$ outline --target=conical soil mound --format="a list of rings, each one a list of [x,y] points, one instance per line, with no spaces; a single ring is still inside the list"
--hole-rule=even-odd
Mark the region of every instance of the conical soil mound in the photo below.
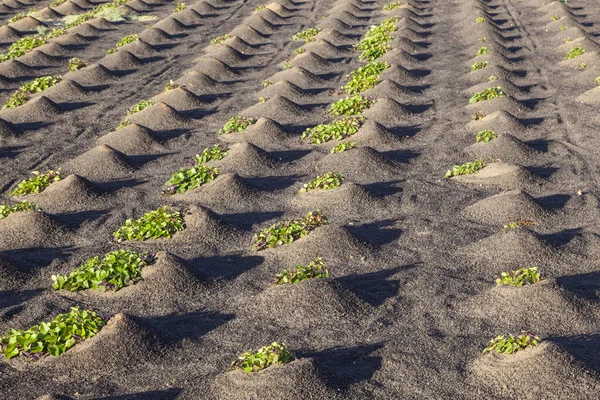
[[[407,89],[406,89],[396,82],[388,79],[381,82],[376,86],[363,92],[363,96],[367,97],[378,98],[386,98],[388,97],[396,101],[407,98],[409,96],[413,96],[415,93]]]
[[[12,138],[19,136],[19,132],[13,125],[6,121],[2,119],[0,119],[0,141]]]
[[[394,134],[385,127],[377,122],[372,120],[367,120],[361,127],[356,134],[352,136],[351,140],[363,145],[375,147],[382,145],[394,146],[398,144],[398,141],[402,139]]]
[[[22,287],[23,281],[29,278],[33,272],[35,267],[34,266],[19,259],[0,254],[0,291],[6,291],[13,290],[17,287]]]
[[[21,32],[28,32],[35,31],[38,26],[45,26],[45,24],[39,20],[31,16],[27,16],[11,24],[10,26],[15,29]]]
[[[270,79],[275,82],[280,81],[288,81],[298,86],[303,89],[314,89],[323,87],[327,84],[325,81],[314,74],[303,68],[299,67],[295,67],[293,68],[284,70],[277,73],[273,75]]]
[[[94,64],[77,71],[70,72],[64,77],[67,78],[72,79],[82,85],[97,85],[106,84],[106,82],[115,79],[115,75],[107,68],[102,65],[98,64]]]
[[[153,105],[128,117],[128,120],[133,123],[137,123],[154,131],[166,130],[170,130],[184,126],[190,121],[181,114],[178,111],[166,104],[161,102],[158,102]]]
[[[89,42],[83,35],[76,33],[69,33],[71,34],[66,34],[52,39],[52,43],[55,43],[59,45],[63,48],[69,46],[83,45]]]
[[[350,37],[343,34],[338,31],[330,29],[324,29],[315,37],[318,39],[322,39],[334,44],[339,45],[351,43],[352,39]]]
[[[155,27],[151,27],[144,30],[139,34],[139,38],[143,40],[147,43],[153,46],[166,43],[173,37],[164,31]]]
[[[141,155],[157,151],[158,149],[162,147],[152,136],[152,131],[140,125],[133,123],[117,131],[113,131],[97,139],[97,145],[105,145],[125,154],[132,155]]]
[[[255,14],[244,20],[245,24],[253,28],[263,34],[269,34],[273,32],[275,28],[274,24],[270,22],[263,17],[257,14]]]
[[[204,105],[194,93],[182,87],[172,89],[151,98],[156,102],[161,102],[179,111],[186,111],[200,108]]]
[[[105,66],[108,70],[126,70],[135,69],[143,65],[143,61],[139,58],[127,50],[121,49],[115,53],[107,56],[101,60],[101,65]]]
[[[104,203],[102,196],[101,190],[88,180],[78,175],[70,175],[65,178],[52,184],[42,192],[31,196],[31,202],[48,211],[63,212],[70,212],[84,210],[98,209],[103,207]]]
[[[4,116],[12,122],[23,122],[27,121],[34,122],[45,120],[51,116],[55,116],[61,114],[62,112],[56,103],[45,96],[39,96],[28,101],[24,104],[13,109],[7,109],[2,111],[3,116]]]
[[[10,43],[18,39],[21,35],[19,31],[12,27],[10,26],[7,25],[0,27],[0,41],[3,43]]]
[[[242,142],[246,142],[267,150],[276,149],[280,149],[285,146],[285,142],[295,138],[290,134],[278,123],[268,118],[259,118],[256,123],[250,126],[241,134],[234,133],[219,136],[223,141],[231,143]]]
[[[264,42],[267,36],[261,32],[250,26],[246,24],[242,24],[230,32],[230,36],[236,36],[250,43],[259,43]]]
[[[485,159],[494,158],[498,158],[504,161],[521,161],[529,159],[532,155],[533,151],[520,140],[509,134],[500,134],[497,138],[492,140],[487,143],[483,142],[476,143],[466,148],[465,151],[476,158],[481,158]]]
[[[464,175],[451,178],[453,180],[463,183],[498,187],[510,190],[522,188],[528,186],[533,180],[531,174],[524,168],[518,165],[500,162],[495,162],[488,165],[475,174]]]
[[[293,101],[297,100],[300,102],[306,100],[307,94],[305,91],[298,86],[290,82],[283,80],[285,81],[279,81],[271,85],[266,87],[260,91],[257,95],[260,99],[260,97],[268,99],[278,96],[284,97]]]
[[[196,71],[191,71],[185,74],[179,79],[174,82],[178,84],[186,88],[186,89],[199,96],[203,94],[220,93],[224,93],[228,91],[227,85],[220,83],[204,73]]]
[[[263,150],[249,143],[242,142],[231,145],[228,156],[221,160],[214,162],[214,165],[224,171],[236,172],[245,176],[264,173],[265,170],[276,168],[278,163]]]
[[[0,248],[7,250],[12,249],[24,249],[40,247],[52,247],[64,243],[67,236],[65,230],[55,221],[49,216],[43,212],[19,212],[11,214],[0,221]]]
[[[218,10],[219,9],[214,6],[206,1],[200,1],[190,6],[189,8],[204,16],[211,15],[215,14]]]
[[[239,241],[239,235],[235,229],[229,224],[221,220],[219,216],[209,209],[201,206],[192,206],[185,214],[184,218],[185,224],[185,229],[175,234],[170,241],[184,242],[188,242],[192,243],[199,248],[218,248],[229,245],[234,247]]]
[[[29,77],[35,75],[33,69],[20,61],[13,59],[0,63],[0,75],[6,78],[16,78]]]
[[[222,61],[230,65],[237,65],[246,61],[248,57],[236,49],[232,47],[225,43],[215,46],[209,47],[207,54],[209,56]]]
[[[65,79],[60,82],[44,91],[44,95],[53,100],[57,102],[61,100],[73,100],[71,99],[83,100],[83,99],[87,93],[85,89],[81,85],[74,81],[69,79]]]
[[[397,179],[398,167],[394,162],[388,159],[380,153],[369,147],[365,146],[342,152],[328,155],[321,159],[317,167],[317,172],[320,174],[332,171],[338,171],[349,180],[358,183],[369,183],[373,182],[377,179],[386,179],[390,178]]]
[[[253,51],[254,53],[254,48],[251,44],[237,36],[232,36],[232,37],[228,39],[223,43],[243,54],[252,54]]]
[[[576,100],[582,103],[590,105],[596,105],[600,104],[600,86],[595,88],[587,91],[582,94],[576,98]]]
[[[99,145],[76,158],[66,164],[64,169],[72,173],[77,174],[94,181],[108,181],[116,179],[121,179],[126,177],[132,173],[133,167],[128,163],[127,158],[123,153],[117,151],[106,145]]]
[[[284,96],[277,95],[263,103],[259,103],[243,111],[242,115],[255,118],[257,119],[263,117],[269,118],[282,124],[293,123],[299,119],[304,118],[306,114],[304,109]]]
[[[466,217],[475,221],[501,226],[511,221],[522,219],[539,222],[548,215],[548,211],[535,202],[535,200],[527,193],[520,190],[514,190],[489,197],[479,201],[465,208],[463,213]]]
[[[161,20],[152,26],[153,28],[157,28],[162,30],[166,32],[171,35],[176,34],[185,30],[185,24],[177,20],[174,15],[171,15]]]
[[[488,114],[483,118],[478,120],[472,120],[466,126],[474,132],[478,132],[482,130],[493,130],[498,133],[520,132],[525,129],[525,125],[513,115],[505,111],[501,110]]]
[[[512,114],[517,114],[522,113],[529,110],[519,102],[509,95],[504,96],[500,97],[489,100],[480,101],[474,104],[470,104],[467,106],[468,110],[474,114],[477,112],[482,112],[486,115],[490,114],[494,112],[503,110]]]
[[[343,57],[348,56],[348,52],[341,50],[328,41],[324,39],[319,39],[305,45],[304,48],[307,52],[310,52],[324,59],[329,59]]]
[[[372,119],[381,123],[382,121],[396,123],[405,121],[412,114],[403,105],[388,97],[377,99],[377,102],[370,107],[370,108],[363,112],[363,116],[368,119]]]
[[[58,56],[54,56],[47,53],[43,51],[45,46],[50,46],[48,44],[41,47],[39,47],[24,55],[20,57],[21,61],[31,67],[46,67],[52,65],[56,65],[57,63]]]
[[[335,30],[344,34],[352,34],[354,27],[348,24],[337,18],[328,18],[319,23],[316,27],[320,29],[326,29]]]
[[[296,56],[288,63],[294,67],[300,67],[305,69],[313,73],[326,73],[331,69],[332,65],[329,61],[314,53],[309,51],[307,51],[304,53]]]
[[[420,62],[415,56],[399,48],[395,48],[388,52],[378,59],[378,61],[385,61],[392,65],[416,65]]]

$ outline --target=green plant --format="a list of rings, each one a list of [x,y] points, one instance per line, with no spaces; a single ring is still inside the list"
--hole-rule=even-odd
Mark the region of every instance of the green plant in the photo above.
[[[554,14],[551,18],[552,21],[557,21],[561,18],[556,14]]]
[[[328,112],[335,116],[341,116],[345,115],[347,116],[358,115],[375,103],[376,100],[366,98],[361,95],[354,95],[343,99],[339,99],[331,105]]]
[[[321,31],[321,29],[313,27],[312,28],[308,28],[296,33],[292,36],[292,40],[297,41],[304,41],[307,43],[311,42],[315,40],[315,36]]]
[[[68,0],[54,0],[51,4],[50,6],[53,7],[57,7],[62,4],[63,4]]]
[[[144,216],[137,220],[127,219],[124,225],[117,230],[113,235],[114,239],[118,242],[125,240],[134,240],[143,241],[148,239],[169,238],[178,231],[182,231],[185,227],[183,218],[180,212],[167,205],[145,214]]]
[[[484,161],[480,159],[473,162],[467,162],[461,165],[454,165],[451,170],[448,170],[445,175],[445,178],[447,178],[464,175],[473,174],[484,168],[488,164]]]
[[[372,61],[353,71],[348,75],[349,81],[343,88],[345,92],[352,95],[354,94],[358,94],[366,90],[374,87],[378,84],[381,73],[390,67],[390,63],[384,62]]]
[[[306,266],[298,265],[291,271],[285,270],[281,273],[276,275],[273,284],[277,285],[286,284],[296,284],[304,280],[316,278],[329,278],[329,273],[327,269],[324,269],[325,265],[321,257],[318,257]]]
[[[478,111],[476,111],[476,112],[472,117],[473,120],[478,120],[482,119],[486,116],[484,112],[480,110]]]
[[[219,134],[239,133],[244,131],[251,125],[256,123],[256,120],[252,118],[248,118],[240,116],[234,116],[229,119],[225,124],[223,128],[219,130]]]
[[[120,48],[126,45],[134,42],[138,40],[139,38],[137,34],[131,34],[133,35],[128,35],[124,37],[116,44],[114,48],[108,50],[106,54],[112,54],[117,52],[119,48]]]
[[[117,131],[126,127],[132,124],[131,123],[128,119],[127,119],[125,119],[121,121],[117,127],[115,127],[115,131]]]
[[[359,42],[359,43],[354,46],[357,50],[363,50],[359,57],[362,60],[373,61],[383,55],[391,49],[389,42],[394,38],[390,34],[398,29],[396,25],[400,18],[390,18],[383,21],[380,25],[371,27]]]
[[[299,191],[300,194],[304,193],[308,191],[316,189],[325,190],[329,190],[340,186],[344,180],[343,176],[338,172],[329,172],[322,175],[318,176],[310,182],[304,185]]]
[[[197,165],[187,168],[183,168],[173,174],[169,180],[164,184],[168,187],[160,192],[165,195],[172,195],[177,193],[181,194],[187,191],[201,186],[215,179],[221,171],[219,169],[202,165]]]
[[[26,17],[27,15],[24,13],[18,13],[8,20],[8,23],[13,23],[22,19]]]
[[[34,35],[21,38],[16,41],[12,43],[7,52],[0,54],[0,61],[5,61],[11,59],[17,58],[23,55],[28,53],[32,50],[47,43],[47,39],[39,35]]]
[[[305,236],[318,227],[327,224],[327,217],[318,210],[313,212],[309,212],[305,217],[296,219],[288,220],[276,223],[264,229],[254,237],[254,248],[258,251],[283,245],[288,245]]]
[[[171,79],[165,86],[165,87],[163,90],[163,92],[166,92],[173,89],[181,88],[182,86],[178,84],[174,83],[173,79],[172,81]]]
[[[503,226],[503,230],[509,230],[518,229],[524,226],[530,226],[535,225],[537,224],[533,221],[522,219],[517,219],[519,220],[511,221]]]
[[[597,77],[594,82],[596,84],[594,85],[600,86],[600,77]]]
[[[219,45],[221,44],[228,39],[232,38],[232,36],[228,34],[224,34],[224,35],[214,38],[211,41],[210,39],[210,44],[215,45]]]
[[[71,58],[69,61],[68,67],[69,71],[76,71],[85,67],[89,65],[89,62],[81,60],[82,59],[76,58]]]
[[[562,58],[565,60],[573,59],[579,57],[585,53],[585,49],[584,49],[579,45],[578,45],[574,47]]]
[[[15,108],[24,104],[30,99],[29,95],[19,90],[16,90],[11,97],[6,100],[1,109],[12,108],[10,109]]]
[[[330,154],[332,154],[346,151],[355,148],[357,144],[356,142],[340,142],[335,146],[331,149]]]
[[[354,134],[358,131],[364,121],[364,117],[360,116],[351,116],[349,117],[344,117],[333,121],[327,124],[321,124],[314,127],[306,129],[303,133],[301,137],[308,140],[311,144],[319,144],[334,140],[341,140]]]
[[[564,39],[564,42],[567,43],[571,42],[573,39],[569,37],[568,37]]]
[[[258,12],[259,12],[266,8],[267,7],[263,4],[264,5],[260,5],[255,8],[255,11]]]
[[[471,71],[474,71],[482,69],[488,67],[489,63],[490,62],[484,61],[474,63],[471,67]]]
[[[485,19],[481,17],[480,17],[476,19],[476,23],[484,23],[485,21]]]
[[[3,219],[13,213],[28,211],[36,211],[40,209],[29,201],[23,201],[16,204],[10,205],[0,205],[0,219]]]
[[[300,47],[296,49],[293,52],[294,55],[297,55],[305,53],[307,51],[304,48]]]
[[[484,46],[483,46],[479,48],[476,54],[476,56],[479,56],[490,53],[488,47]]]
[[[287,62],[283,64],[281,68],[284,70],[289,69],[293,68],[292,67],[292,64],[288,62]]]
[[[559,31],[562,32],[567,30],[569,28],[565,25],[560,25],[559,27]]]
[[[476,135],[476,141],[477,143],[482,142],[487,143],[497,138],[497,135],[495,131],[491,130],[481,130],[483,131],[479,131]]]
[[[52,183],[61,180],[62,176],[59,169],[55,171],[53,170],[47,170],[44,174],[37,171],[33,171],[32,174],[35,176],[26,180],[21,181],[14,190],[10,192],[10,196],[22,196],[24,195],[40,193]]]
[[[196,165],[201,165],[210,161],[217,161],[222,159],[228,155],[227,148],[218,144],[216,144],[212,147],[204,149],[200,155],[196,155],[195,158]]]
[[[239,356],[230,366],[229,370],[242,370],[247,373],[257,372],[275,364],[285,364],[295,360],[296,356],[290,351],[286,345],[273,342],[271,345],[263,347],[254,352],[250,350]]]
[[[45,34],[45,39],[49,39],[64,35],[68,32],[67,31],[66,28],[57,28],[59,29],[54,29],[48,33]]]
[[[183,2],[178,2],[176,5],[174,12],[179,12],[185,10],[187,7],[185,3]]]
[[[266,79],[268,80],[263,80],[261,84],[262,84],[263,87],[267,87],[273,85],[274,83],[274,81],[270,80]]]
[[[531,285],[540,282],[545,276],[539,272],[537,267],[533,267],[527,268],[523,267],[518,270],[512,270],[508,272],[502,272],[500,276],[496,277],[495,280],[496,285],[509,285],[516,286],[520,287],[526,285]]]
[[[501,87],[492,87],[479,92],[474,94],[469,100],[469,104],[474,104],[486,100],[490,101],[495,98],[505,96],[505,94]]]
[[[588,68],[587,64],[583,63],[581,63],[574,69],[579,70],[584,70],[588,69]]]
[[[513,354],[519,351],[538,346],[541,342],[543,340],[529,332],[523,330],[521,334],[515,337],[511,334],[507,336],[503,335],[498,336],[490,341],[487,347],[483,350],[482,354],[485,354],[489,352],[494,352],[504,354]]]
[[[66,352],[77,343],[95,336],[105,324],[104,320],[91,310],[80,310],[74,306],[68,314],[60,314],[49,322],[43,322],[30,328],[26,331],[12,329],[6,334],[0,338],[0,344],[5,357],[9,359],[19,356],[24,356],[38,359],[38,354],[57,356]]]
[[[155,104],[155,100],[143,100],[131,107],[127,112],[127,116],[134,114],[143,110],[146,108],[151,106]]]
[[[478,41],[482,43],[486,42],[488,40],[484,37],[480,37],[479,39],[478,37]]]
[[[268,100],[266,98],[261,96],[261,98],[260,96],[258,100],[259,102],[260,103],[264,103]]]
[[[53,290],[68,290],[72,292],[79,290],[94,289],[101,291],[110,290],[117,291],[125,286],[133,283],[141,279],[141,269],[146,266],[152,261],[152,257],[149,257],[147,253],[139,253],[134,251],[124,250],[118,250],[107,253],[102,260],[97,256],[89,259],[85,263],[74,270],[68,275],[52,275]]]
[[[398,9],[404,3],[400,2],[392,2],[387,4],[383,7],[383,11],[393,11]]]

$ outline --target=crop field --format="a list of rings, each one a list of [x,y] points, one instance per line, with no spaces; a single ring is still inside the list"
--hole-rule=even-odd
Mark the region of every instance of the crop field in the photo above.
[[[595,0],[226,0],[3,0],[0,4],[0,394],[0,399],[200,399],[204,400],[593,399],[600,397],[600,29],[600,4]]]

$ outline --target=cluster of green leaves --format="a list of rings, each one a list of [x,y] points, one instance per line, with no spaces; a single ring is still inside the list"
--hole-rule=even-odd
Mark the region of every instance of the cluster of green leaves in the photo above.
[[[274,84],[274,81],[272,80],[267,79],[267,80],[262,81],[261,85],[264,87],[266,87],[270,86]]]
[[[227,147],[222,146],[219,144],[215,144],[213,147],[207,148],[202,151],[201,154],[195,156],[196,165],[200,165],[206,163],[210,161],[217,161],[222,159],[228,155]]]
[[[124,37],[118,42],[117,43],[114,48],[112,48],[107,51],[107,54],[112,54],[117,52],[119,48],[120,48],[126,45],[134,42],[138,40],[139,36],[136,34],[132,34]]]
[[[25,18],[27,16],[25,12],[24,14],[23,12],[15,15],[8,20],[8,23],[13,23],[20,20]]]
[[[501,87],[492,87],[479,92],[474,94],[469,100],[469,104],[473,104],[477,103],[481,101],[488,100],[488,101],[498,97],[506,96]]]
[[[120,6],[126,4],[128,0],[114,0],[108,3],[102,4],[84,13],[77,15],[70,15],[66,16],[63,20],[66,29],[72,28],[97,17],[104,16],[111,20],[108,16],[113,12]]]
[[[517,219],[519,220],[511,221],[503,226],[503,230],[509,230],[518,229],[524,226],[531,226],[537,224],[533,221],[522,219]]]
[[[578,45],[574,47],[564,56],[564,60],[574,59],[575,58],[579,57],[585,53],[585,49],[582,48],[581,45]]]
[[[183,2],[178,2],[176,5],[174,12],[179,12],[185,10],[187,7],[185,3]]]
[[[321,124],[314,127],[306,129],[303,133],[301,137],[308,140],[311,144],[319,144],[334,140],[341,140],[350,136],[356,133],[362,125],[365,117],[359,116],[350,116],[337,119],[327,124]]]
[[[556,14],[554,14],[551,18],[552,21],[557,21],[561,18]]]
[[[485,354],[489,352],[494,352],[504,354],[513,354],[519,351],[538,346],[542,341],[539,337],[534,335],[530,332],[522,331],[522,333],[516,337],[511,334],[508,335],[508,337],[504,335],[500,335],[490,341],[487,347],[483,350],[482,354]]]
[[[471,71],[474,71],[479,70],[485,68],[489,65],[489,62],[485,61],[481,61],[474,63],[471,67]]]
[[[484,46],[479,48],[476,54],[476,56],[479,56],[490,53],[488,47]]]
[[[340,142],[335,146],[331,149],[330,154],[332,154],[346,151],[354,148],[358,145],[357,144],[356,142]]]
[[[495,131],[491,130],[481,130],[483,131],[479,131],[476,135],[476,141],[477,143],[482,142],[487,143],[497,138],[497,135]]]
[[[163,90],[163,92],[166,92],[170,90],[175,89],[182,87],[181,85],[174,83],[173,79],[172,81],[171,79],[165,86],[165,87]]]
[[[354,47],[358,50],[363,50],[359,57],[362,60],[373,61],[382,56],[392,48],[389,43],[393,38],[390,34],[398,29],[396,25],[400,18],[395,17],[384,20],[380,25],[371,27],[359,42]]]
[[[275,364],[285,364],[295,360],[296,356],[290,351],[286,345],[273,342],[271,345],[263,347],[254,352],[250,350],[239,356],[230,366],[229,370],[242,370],[247,373],[257,372]]]
[[[600,77],[597,77],[594,82],[596,86],[600,86]]]
[[[225,124],[223,128],[219,130],[218,134],[240,133],[246,130],[252,124],[256,123],[256,120],[252,118],[248,118],[240,116],[234,116],[229,119]]]
[[[524,267],[517,270],[512,270],[508,272],[502,272],[500,276],[496,277],[495,280],[496,285],[509,285],[516,286],[520,287],[526,285],[531,285],[540,282],[545,276],[539,272],[537,267],[533,267],[527,268]]]
[[[562,32],[567,30],[569,28],[565,25],[560,25],[559,27],[559,31]]]
[[[582,70],[580,71],[584,70],[588,69],[588,68],[587,64],[583,63],[581,63],[574,69],[578,70]]]
[[[76,71],[85,67],[89,65],[89,62],[82,60],[79,58],[70,58],[68,67],[69,71]]]
[[[499,79],[499,77],[495,75],[491,75],[488,79],[490,81],[495,81]]]
[[[476,19],[476,23],[484,23],[485,21],[485,19],[481,17],[480,17]]]
[[[387,4],[383,7],[383,11],[393,11],[398,9],[404,3],[400,2],[392,2]]]
[[[471,162],[467,162],[461,165],[454,165],[451,170],[448,170],[445,175],[445,178],[447,178],[464,175],[473,174],[477,172],[483,168],[488,164],[481,159]]]
[[[335,116],[340,116],[347,115],[345,116],[359,115],[366,109],[370,107],[376,100],[367,98],[360,95],[354,95],[338,100],[331,105],[328,112]]]
[[[215,45],[219,45],[221,44],[228,39],[230,39],[232,36],[228,34],[224,34],[224,35],[214,38],[211,41],[210,39],[210,44]]]
[[[177,193],[181,194],[187,191],[201,186],[215,179],[221,171],[218,168],[201,165],[195,165],[188,168],[181,168],[177,173],[176,171],[164,185],[168,187],[161,192],[162,195],[172,195]]]
[[[55,0],[49,5],[52,7],[57,7],[62,4],[63,4],[68,0]]]
[[[292,40],[297,41],[304,41],[307,43],[311,42],[315,40],[315,36],[321,31],[321,29],[313,27],[312,28],[308,28],[299,32],[298,32],[292,36]]]
[[[107,253],[102,260],[97,256],[90,259],[67,275],[52,275],[53,290],[68,290],[72,292],[79,290],[94,289],[100,291],[111,290],[116,291],[141,279],[141,269],[153,260],[147,253],[139,253],[134,251],[124,250],[118,250]]]
[[[53,182],[63,179],[59,169],[55,171],[53,170],[48,170],[44,173],[40,173],[39,171],[31,171],[34,177],[21,181],[14,190],[9,193],[12,196],[20,196],[39,193],[49,186]]]
[[[118,242],[125,240],[134,240],[143,241],[148,239],[169,238],[175,233],[184,229],[184,221],[181,212],[178,211],[167,205],[147,213],[139,219],[135,220],[131,219],[127,219],[124,225],[117,230],[113,235],[115,240]]]
[[[390,63],[384,62],[372,61],[353,71],[348,75],[349,81],[343,88],[345,92],[352,95],[357,94],[374,87],[379,83],[381,73],[390,67]]]
[[[298,265],[291,271],[285,270],[281,273],[276,275],[273,283],[276,285],[287,284],[296,284],[304,280],[316,278],[329,278],[329,273],[327,269],[324,269],[325,265],[321,257],[318,257],[306,266]]]
[[[49,322],[43,322],[26,330],[18,330],[12,329],[6,334],[0,338],[0,345],[7,360],[18,356],[26,356],[38,359],[38,354],[57,356],[64,353],[76,344],[96,335],[105,324],[103,319],[90,310],[79,310],[79,308],[72,308],[68,314],[60,314]]]
[[[320,226],[327,224],[327,217],[318,210],[313,212],[309,212],[305,217],[296,219],[288,220],[276,223],[267,228],[263,229],[259,234],[255,235],[254,240],[255,241],[254,248],[258,251],[268,248],[278,247],[285,244],[289,244],[307,235],[313,230]]]
[[[482,43],[485,43],[487,41],[486,37],[481,37],[477,39],[479,40],[478,41]]]
[[[255,8],[255,11],[258,12],[259,12],[266,8],[267,7],[263,4],[264,5],[260,5]]]
[[[482,119],[486,116],[484,112],[480,110],[479,110],[475,112],[475,113],[472,117],[473,120],[478,120]]]
[[[569,37],[568,37],[564,39],[564,42],[567,43],[571,42],[573,39]]]
[[[315,189],[328,190],[339,187],[343,183],[344,179],[342,175],[338,172],[329,172],[318,176],[310,182],[304,185],[299,191],[300,194],[310,191]]]
[[[12,205],[0,205],[0,219],[3,219],[13,213],[28,211],[36,211],[40,209],[29,201],[23,201]]]
[[[13,94],[3,105],[2,109],[11,108],[15,108],[27,102],[30,94],[41,92],[56,84],[62,80],[62,76],[44,76],[35,79],[22,86],[16,91]]]
[[[126,116],[115,129],[116,130],[122,129],[123,128],[131,124],[127,117],[143,110],[155,104],[155,100],[142,100],[128,109]]]
[[[39,35],[34,35],[21,38],[11,44],[9,48],[6,53],[0,54],[0,61],[5,61],[17,58],[23,55],[28,53],[32,50],[47,43],[47,39],[43,36]]]

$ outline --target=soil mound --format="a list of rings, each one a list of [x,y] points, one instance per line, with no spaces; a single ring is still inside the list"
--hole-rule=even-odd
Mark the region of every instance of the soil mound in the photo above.
[[[340,153],[330,154],[320,160],[317,167],[318,174],[320,174],[332,171],[338,171],[349,180],[358,183],[369,183],[374,181],[376,176],[379,179],[385,179],[398,176],[398,165],[377,151],[369,147],[365,146],[346,151]]]
[[[131,174],[133,168],[129,163],[126,156],[122,153],[106,145],[99,145],[67,163],[63,169],[71,173],[76,174],[95,181],[107,181],[124,178]]]
[[[67,231],[48,215],[43,212],[36,211],[34,212],[20,212],[11,214],[7,217],[0,221],[0,246],[4,249],[8,250],[13,249],[23,249],[39,247],[51,247],[64,243],[67,238]]]
[[[480,222],[501,226],[511,221],[522,219],[539,222],[550,213],[542,207],[526,192],[519,190],[514,190],[489,197],[479,201],[465,208],[464,215],[468,218]]]
[[[478,172],[474,174],[457,176],[450,179],[463,183],[472,184],[477,184],[485,186],[494,186],[510,190],[524,188],[533,182],[533,177],[526,169],[518,165],[501,162],[495,162],[488,165]]]
[[[305,117],[305,111],[302,107],[285,97],[280,95],[276,95],[263,103],[259,103],[244,110],[241,114],[248,117],[252,117],[256,119],[263,117],[271,119],[281,124],[293,123]]]
[[[239,142],[247,142],[255,146],[269,150],[270,148],[279,149],[287,141],[294,138],[294,136],[290,134],[278,123],[268,118],[259,118],[256,123],[247,128],[244,132],[240,134],[236,133],[221,135],[221,139],[226,142],[232,143]]]
[[[501,134],[496,138],[487,143],[483,142],[476,143],[466,148],[465,151],[476,158],[481,158],[485,159],[494,158],[498,158],[504,161],[510,162],[521,161],[530,159],[533,154],[533,151],[521,141],[515,137],[509,134]]]
[[[105,202],[101,190],[88,180],[78,175],[70,175],[65,178],[52,184],[41,193],[29,196],[32,202],[45,210],[55,212],[69,212],[99,209],[103,207]]]
[[[243,142],[231,145],[229,149],[229,155],[221,160],[213,162],[215,166],[225,171],[237,172],[243,176],[250,176],[256,174],[260,174],[267,170],[277,168],[278,162],[262,149],[250,143]]]
[[[125,154],[132,155],[140,155],[154,152],[161,148],[160,144],[155,140],[152,134],[152,131],[138,124],[133,123],[117,131],[113,131],[97,139],[97,145],[105,145]]]

